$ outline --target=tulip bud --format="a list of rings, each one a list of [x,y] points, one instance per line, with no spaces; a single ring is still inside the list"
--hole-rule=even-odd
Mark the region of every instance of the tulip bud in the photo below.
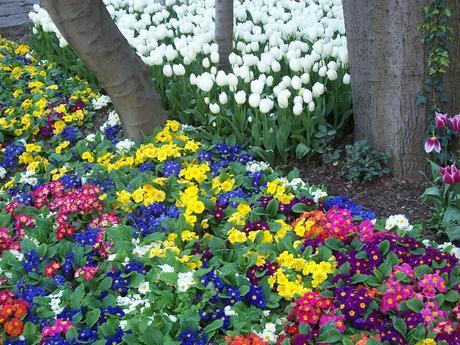
[[[444,129],[448,124],[448,114],[444,114],[436,112],[435,111],[436,116],[435,120],[435,124],[438,129]]]
[[[456,184],[460,182],[460,170],[456,167],[455,163],[450,166],[444,167],[439,167],[439,170],[442,176],[442,179],[444,183],[452,185]]]

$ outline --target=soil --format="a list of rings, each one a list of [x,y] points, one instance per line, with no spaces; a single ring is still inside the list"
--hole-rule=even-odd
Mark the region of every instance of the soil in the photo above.
[[[396,214],[404,214],[412,224],[427,222],[431,216],[429,208],[422,203],[420,196],[426,187],[423,183],[418,184],[414,184],[407,181],[387,176],[381,178],[377,178],[368,183],[356,183],[350,182],[338,175],[336,170],[328,166],[322,165],[319,163],[310,163],[296,162],[290,166],[298,168],[301,174],[302,178],[310,184],[321,185],[325,186],[329,195],[345,195],[351,200],[362,205],[366,208],[375,212],[378,217],[384,217]]]

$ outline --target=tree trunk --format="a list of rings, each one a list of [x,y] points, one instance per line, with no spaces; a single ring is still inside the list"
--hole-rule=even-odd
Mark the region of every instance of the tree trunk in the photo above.
[[[343,4],[351,72],[351,79],[355,125],[355,132],[357,139],[366,139],[377,149],[391,148],[394,155],[390,164],[393,175],[413,181],[421,178],[420,171],[425,171],[426,167],[424,144],[426,122],[425,107],[416,105],[416,95],[422,91],[424,75],[424,56],[417,25],[423,20],[422,11],[422,3],[418,0],[343,0]]]
[[[110,16],[102,0],[42,0],[43,5],[63,36],[83,61],[91,70],[111,98],[121,120],[124,134],[128,137],[137,141],[141,140],[144,135],[149,135],[154,127],[163,123],[166,118],[166,114],[162,108],[159,95],[154,91],[148,68],[130,46]]]
[[[451,17],[450,24],[453,30],[452,40],[449,44],[449,50],[450,66],[445,79],[445,94],[448,98],[447,111],[451,114],[455,114],[460,112],[460,41],[459,37],[460,33],[460,0],[448,0],[448,7],[451,11]]]
[[[216,10],[215,19],[215,38],[218,45],[219,61],[218,65],[219,69],[223,70],[227,72],[230,70],[230,64],[228,58],[233,48],[233,0],[216,0],[215,3]]]

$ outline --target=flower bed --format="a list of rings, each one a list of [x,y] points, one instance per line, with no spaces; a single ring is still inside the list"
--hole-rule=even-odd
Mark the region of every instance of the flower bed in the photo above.
[[[238,144],[249,146],[264,160],[293,157],[310,157],[323,151],[326,144],[324,136],[315,136],[320,128],[326,126],[342,132],[351,116],[351,95],[345,29],[341,1],[285,0],[281,1],[267,0],[235,1],[234,52],[228,57],[232,67],[228,74],[217,70],[218,54],[214,36],[214,1],[166,1],[166,7],[155,1],[104,0],[107,8],[120,30],[151,70],[153,82],[173,115],[183,123],[206,127],[211,134],[223,137],[232,136]],[[89,74],[67,45],[45,10],[37,6],[30,16],[34,23],[36,48],[73,72]]]
[[[329,199],[322,189],[305,184],[294,172],[284,177],[237,145],[199,141],[200,131],[171,120],[140,145],[120,139],[117,117],[113,112],[102,128],[86,136],[61,113],[76,113],[74,102],[88,113],[108,102],[85,88],[87,95],[79,101],[67,96],[65,84],[72,96],[82,81],[57,79],[58,88],[49,99],[43,88],[26,91],[30,83],[28,74],[11,75],[16,63],[23,70],[47,68],[28,55],[26,47],[1,40],[0,78],[8,87],[2,88],[0,118],[15,125],[23,116],[20,104],[30,102],[30,109],[42,109],[34,125],[16,132],[3,124],[2,162],[12,162],[5,173],[0,216],[0,330],[4,344],[210,344],[380,344],[459,344],[459,304],[460,276],[456,248],[419,241],[421,227],[410,225],[404,216],[398,215],[385,220],[375,220],[375,214],[343,197]],[[25,152],[37,158],[38,164],[19,159]],[[23,89],[20,102],[10,94]],[[89,125],[87,115],[77,125]],[[51,83],[51,77],[44,77],[42,83]],[[50,128],[43,132],[34,128]]]

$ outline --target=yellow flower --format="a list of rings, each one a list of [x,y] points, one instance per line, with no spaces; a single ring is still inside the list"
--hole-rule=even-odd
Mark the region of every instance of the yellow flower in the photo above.
[[[116,192],[117,198],[117,202],[118,200],[121,204],[125,204],[130,202],[131,201],[131,197],[130,193],[125,190],[123,190],[119,192]]]
[[[437,343],[434,339],[428,338],[422,341],[417,342],[416,345],[436,345]]]
[[[86,151],[81,155],[83,156],[81,156],[83,160],[86,160],[91,163],[94,162],[94,158],[92,154],[90,152]]]
[[[183,230],[185,231],[182,231],[181,236],[182,241],[186,241],[186,242],[194,240],[198,240],[199,238],[197,234],[195,232],[187,230]]]
[[[241,243],[246,242],[247,238],[247,236],[245,233],[238,230],[234,228],[233,228],[229,231],[228,235],[228,239],[230,243]]]
[[[53,132],[54,134],[58,134],[61,133],[66,126],[65,122],[61,120],[59,120],[54,123],[54,128]]]
[[[59,154],[61,154],[62,150],[70,145],[70,142],[66,140],[66,141],[63,142],[55,148],[55,152]]]

